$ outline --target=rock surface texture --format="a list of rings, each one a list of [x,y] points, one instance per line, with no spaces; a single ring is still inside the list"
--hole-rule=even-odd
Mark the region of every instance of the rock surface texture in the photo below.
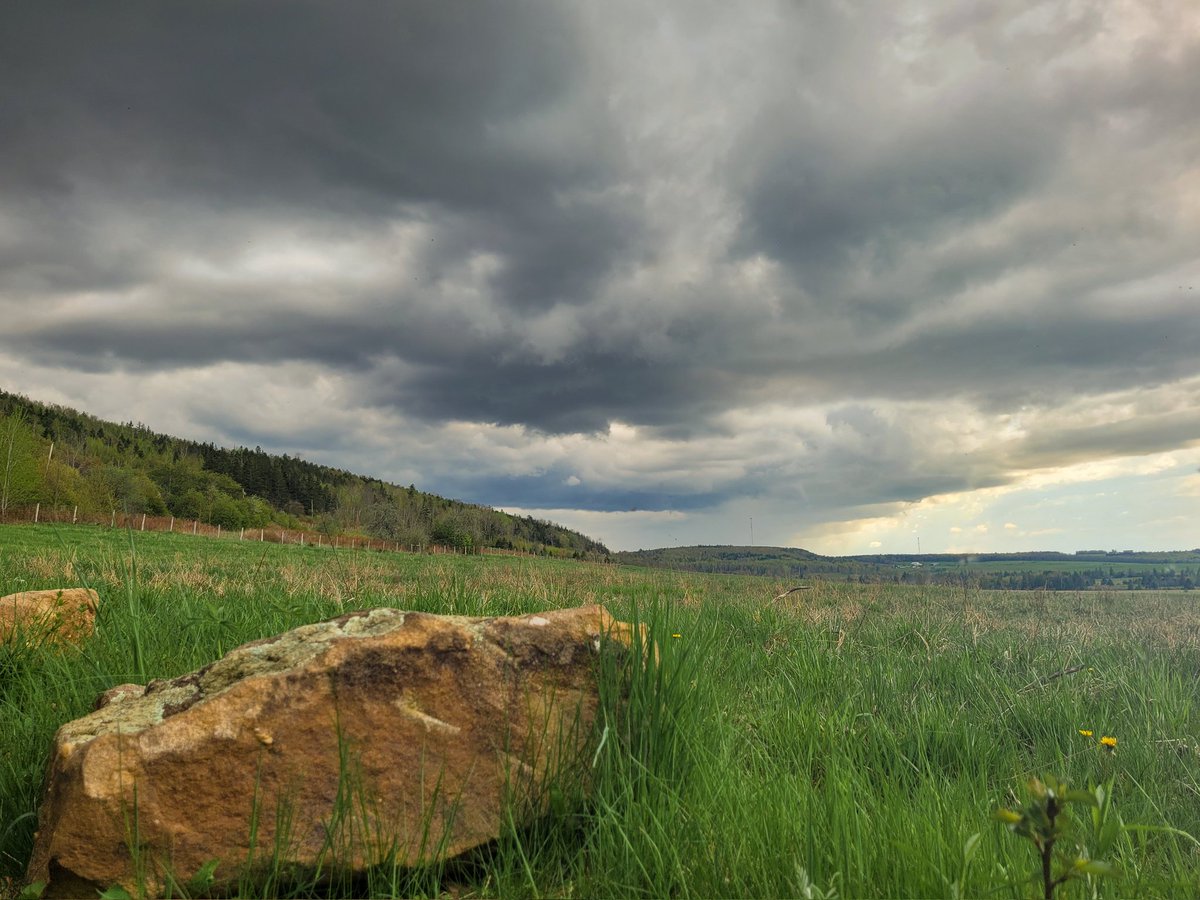
[[[202,670],[170,680],[113,689],[98,710],[58,729],[28,879],[47,882],[46,896],[90,896],[117,883],[136,896],[140,885],[152,895],[164,891],[167,871],[182,885],[211,860],[218,860],[215,888],[264,868],[278,852],[287,868],[356,871],[385,860],[410,865],[453,856],[499,836],[504,805],[515,796],[522,815],[539,811],[538,789],[549,773],[578,759],[589,739],[598,701],[596,665],[602,646],[629,646],[631,630],[597,606],[516,617],[471,618],[377,609],[348,615],[241,646]]]
[[[99,605],[99,597],[94,590],[82,588],[66,588],[22,592],[0,597],[0,644],[9,641],[19,634],[30,643],[80,644],[94,633],[96,611]]]

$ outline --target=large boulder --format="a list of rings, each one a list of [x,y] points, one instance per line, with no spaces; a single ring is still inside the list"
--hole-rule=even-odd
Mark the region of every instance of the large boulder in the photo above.
[[[204,669],[176,678],[112,691],[98,710],[61,727],[56,735],[28,880],[48,882],[45,896],[88,896],[114,885],[155,895],[166,889],[168,874],[182,885],[215,859],[215,889],[274,864],[294,872],[359,872],[381,862],[414,865],[459,854],[499,836],[506,808],[527,819],[541,812],[547,778],[578,762],[588,743],[598,703],[596,663],[602,646],[629,646],[632,630],[597,606],[516,617],[469,618],[380,609],[356,613],[243,645]]]
[[[99,601],[96,591],[84,588],[66,588],[22,592],[0,597],[0,644],[19,638],[31,644],[53,643],[78,645],[93,634]]]

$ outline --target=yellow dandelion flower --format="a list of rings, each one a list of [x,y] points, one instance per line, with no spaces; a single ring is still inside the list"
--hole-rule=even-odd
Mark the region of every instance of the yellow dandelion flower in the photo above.
[[[1085,737],[1093,737],[1093,731],[1084,729],[1079,729],[1079,734]]]
[[[1100,738],[1100,744],[1109,752],[1114,752],[1118,743],[1117,738],[1110,736],[1104,736]]]
[[[672,633],[671,637],[677,639],[681,638],[683,636],[679,633]]]

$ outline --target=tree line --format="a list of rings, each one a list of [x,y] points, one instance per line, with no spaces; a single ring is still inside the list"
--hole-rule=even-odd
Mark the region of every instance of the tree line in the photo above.
[[[367,477],[290,456],[270,454],[258,447],[230,449],[155,433],[141,423],[111,423],[78,411],[0,391],[0,522],[37,503],[48,509],[78,509],[82,515],[106,515],[111,511],[192,519],[230,529],[278,524],[288,528],[309,528],[329,534],[363,534],[412,546],[442,545],[465,551],[488,547],[578,558],[607,558],[608,548],[582,534],[542,520],[518,516]]]
[[[824,557],[799,548],[716,546],[684,546],[614,553],[612,558],[619,563],[699,572],[764,576],[782,579],[806,578],[873,583],[967,585],[980,589],[1029,590],[1130,590],[1193,589],[1200,585],[1200,549],[1188,551],[1139,552],[1123,551],[1086,551],[1076,554],[1052,552],[976,554],[967,559],[949,554]],[[1046,562],[1061,564],[1054,570],[1044,568]],[[1004,563],[1003,571],[987,567]]]

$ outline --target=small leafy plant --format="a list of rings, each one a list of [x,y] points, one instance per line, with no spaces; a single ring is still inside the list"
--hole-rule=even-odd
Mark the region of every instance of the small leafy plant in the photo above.
[[[1005,823],[1011,832],[1030,841],[1039,858],[1044,900],[1052,900],[1056,889],[1071,879],[1095,877],[1115,876],[1119,873],[1114,865],[1100,858],[1110,852],[1123,829],[1123,823],[1111,804],[1110,787],[1097,786],[1089,790],[1073,789],[1051,776],[1029,781],[1030,799],[1014,808],[997,809],[996,818]],[[1086,836],[1077,828],[1069,813],[1072,806],[1086,807],[1090,813],[1086,821],[1090,828]]]

